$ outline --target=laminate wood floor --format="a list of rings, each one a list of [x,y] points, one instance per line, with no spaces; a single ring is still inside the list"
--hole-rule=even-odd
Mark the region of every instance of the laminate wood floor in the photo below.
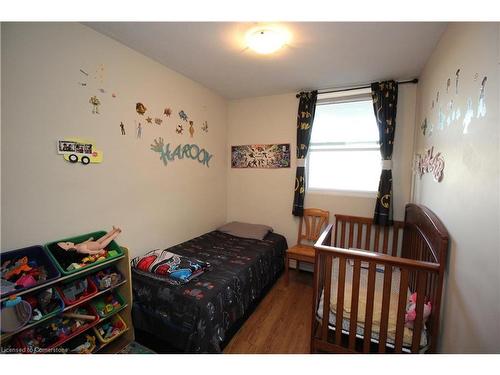
[[[261,354],[271,353],[275,354],[296,353],[309,353],[310,343],[310,323],[311,325],[313,282],[312,273],[290,269],[290,285],[285,287],[285,279],[283,275],[273,287],[225,348],[223,353],[244,354],[250,353]]]

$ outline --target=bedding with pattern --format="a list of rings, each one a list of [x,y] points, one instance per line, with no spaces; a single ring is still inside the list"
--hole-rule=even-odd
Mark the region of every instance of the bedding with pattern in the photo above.
[[[134,327],[150,334],[183,352],[193,353],[220,352],[228,332],[241,320],[252,306],[276,280],[284,269],[284,255],[287,248],[286,239],[282,236],[271,232],[262,240],[241,238],[217,231],[213,231],[168,249],[172,253],[209,263],[211,268],[187,283],[180,285],[170,285],[163,276],[132,268],[133,306],[133,315]]]

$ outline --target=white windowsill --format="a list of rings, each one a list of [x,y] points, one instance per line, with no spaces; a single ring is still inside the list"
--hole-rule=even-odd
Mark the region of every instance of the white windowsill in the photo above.
[[[325,195],[349,196],[351,197],[372,198],[377,198],[377,191],[370,191],[348,190],[343,190],[325,189],[311,188],[306,189],[306,194]]]

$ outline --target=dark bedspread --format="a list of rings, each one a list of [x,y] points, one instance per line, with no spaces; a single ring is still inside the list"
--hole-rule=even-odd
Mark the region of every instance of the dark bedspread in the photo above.
[[[276,279],[284,268],[284,254],[287,248],[286,238],[271,232],[262,240],[245,239],[214,231],[173,247],[168,250],[177,254],[196,258],[211,263],[212,269],[183,285],[173,286],[163,282],[160,277],[133,269],[133,315],[134,327],[153,335],[181,351],[194,353],[205,352],[221,352],[221,344],[226,338],[226,333],[245,313],[249,308]]]

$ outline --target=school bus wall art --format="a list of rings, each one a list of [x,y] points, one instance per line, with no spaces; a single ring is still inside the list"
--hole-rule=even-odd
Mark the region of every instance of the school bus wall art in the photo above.
[[[101,163],[103,159],[103,155],[102,151],[96,149],[95,145],[92,141],[79,138],[66,138],[68,139],[58,141],[58,154],[63,155],[65,160],[69,161],[71,163],[75,163],[80,162],[85,165],[92,163]]]

